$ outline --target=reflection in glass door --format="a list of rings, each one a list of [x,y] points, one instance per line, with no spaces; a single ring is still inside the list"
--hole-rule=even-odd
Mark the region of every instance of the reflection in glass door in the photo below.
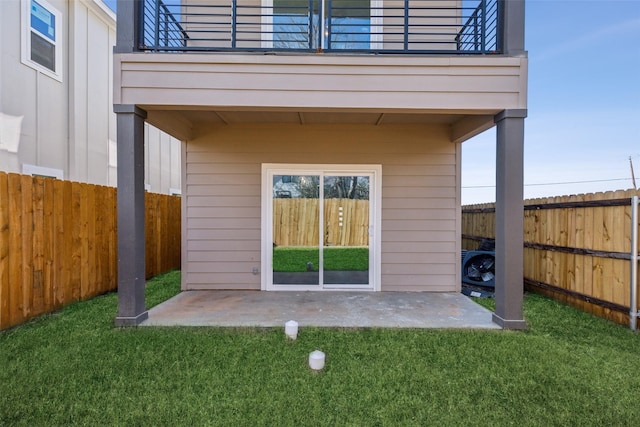
[[[369,206],[370,180],[369,176],[348,175],[350,176],[324,176],[323,188],[324,224],[323,260],[324,284],[361,285],[369,285]]]
[[[319,200],[320,200],[319,176],[309,175],[273,175],[273,252],[272,256],[273,284],[320,285],[320,263],[319,242],[320,230],[319,226],[320,220]]]
[[[336,166],[329,172],[316,167],[289,167],[292,169],[282,168],[264,169],[264,213],[267,226],[263,234],[263,258],[265,268],[264,285],[266,289],[377,289],[375,285],[379,272],[375,261],[379,256],[379,246],[372,231],[379,222],[375,199],[376,190],[376,166],[369,170],[351,170],[344,167],[344,173]]]

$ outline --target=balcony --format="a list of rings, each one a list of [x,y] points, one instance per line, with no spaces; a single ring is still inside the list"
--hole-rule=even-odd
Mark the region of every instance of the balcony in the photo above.
[[[177,0],[173,3],[156,0],[145,0],[141,3],[138,50],[153,52],[271,52],[351,54],[479,55],[502,53],[503,0],[222,0],[203,1]]]

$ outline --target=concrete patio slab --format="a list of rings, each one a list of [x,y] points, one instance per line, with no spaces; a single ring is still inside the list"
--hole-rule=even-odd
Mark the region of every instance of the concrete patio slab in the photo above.
[[[480,306],[467,297],[459,293],[391,292],[294,292],[228,291],[186,291],[149,310],[149,317],[140,326],[162,326],[283,327],[288,320],[296,320],[300,326],[333,327],[429,328],[501,329],[492,320],[491,312]]]

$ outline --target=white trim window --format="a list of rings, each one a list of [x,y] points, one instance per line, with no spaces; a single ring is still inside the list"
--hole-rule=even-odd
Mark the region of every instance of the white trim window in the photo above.
[[[21,18],[22,23],[21,46],[21,59],[22,63],[41,72],[46,75],[62,82],[63,53],[62,32],[63,25],[61,12],[45,0],[21,0],[22,9]]]

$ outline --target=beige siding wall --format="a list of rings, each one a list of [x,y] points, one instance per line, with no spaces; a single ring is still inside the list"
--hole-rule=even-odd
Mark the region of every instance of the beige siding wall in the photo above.
[[[21,13],[20,0],[0,0],[0,116],[0,170],[21,173],[25,164],[63,171],[64,179],[103,185],[117,186],[117,169],[116,116],[113,112],[113,46],[115,42],[115,16],[98,0],[48,0],[51,4],[61,12],[63,68],[62,81],[54,79],[21,62]],[[146,182],[154,192],[169,193],[172,188],[180,189],[180,141],[147,125],[149,137],[146,150],[154,154],[146,157],[159,163],[147,166]]]
[[[400,55],[396,56],[267,55],[201,54],[197,55],[137,54],[122,54],[117,57],[117,67],[115,102],[125,104],[200,107],[217,107],[228,110],[247,108],[258,109],[287,108],[291,109],[340,108],[356,111],[375,110],[390,112],[412,111],[417,112],[432,111],[467,112],[471,110],[497,112],[506,109],[526,108],[526,75],[527,59],[496,56],[468,56],[456,57]]]
[[[295,125],[245,125],[218,126],[212,133],[185,144],[185,215],[183,235],[183,289],[260,289],[260,276],[252,274],[253,267],[260,268],[261,242],[261,163],[354,164],[382,164],[382,290],[441,291],[459,291],[458,261],[460,228],[458,211],[459,193],[459,145],[449,142],[449,129],[445,126]]]

